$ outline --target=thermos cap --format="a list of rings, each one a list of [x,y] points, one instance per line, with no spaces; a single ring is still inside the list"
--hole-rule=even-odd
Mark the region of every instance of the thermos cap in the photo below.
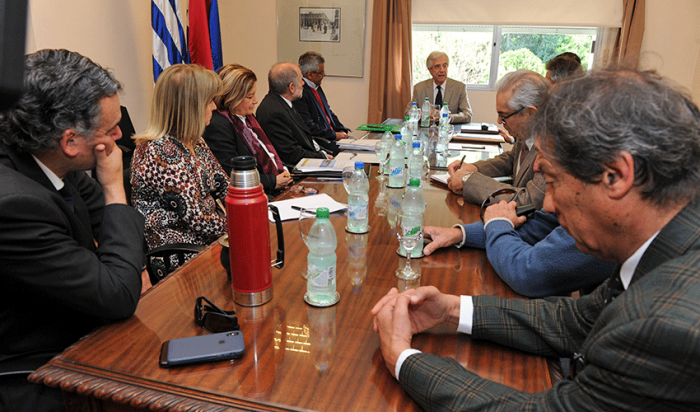
[[[260,185],[260,178],[257,169],[256,170],[257,163],[254,157],[250,156],[237,156],[232,159],[232,168],[230,182],[230,186],[237,188],[254,188]]]
[[[252,170],[256,168],[256,159],[251,156],[237,156],[232,159],[232,169],[239,171],[240,170]]]

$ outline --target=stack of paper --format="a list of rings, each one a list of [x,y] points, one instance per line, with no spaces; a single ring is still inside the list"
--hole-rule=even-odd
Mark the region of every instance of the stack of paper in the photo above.
[[[347,209],[347,205],[336,201],[326,194],[315,195],[272,202],[269,204],[276,206],[280,213],[280,218],[282,221],[294,219],[298,219],[302,208],[307,209],[314,210],[319,207],[327,207],[331,213]],[[271,212],[269,212],[269,220],[274,223],[274,219]]]
[[[356,139],[342,139],[337,142],[341,150],[362,151],[366,151],[375,152],[375,144],[381,140],[377,139],[364,139],[360,140]]]

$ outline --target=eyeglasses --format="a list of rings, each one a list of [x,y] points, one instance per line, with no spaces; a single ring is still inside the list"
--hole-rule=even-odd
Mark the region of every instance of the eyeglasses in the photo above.
[[[194,312],[194,320],[196,324],[211,333],[217,333],[238,330],[240,329],[237,318],[235,315],[235,311],[224,311],[215,305],[205,297],[197,297]],[[203,305],[203,301],[207,303]]]
[[[499,113],[498,116],[504,125],[506,124],[506,119],[507,119],[513,116],[522,112],[526,107],[523,107],[516,111],[515,111],[508,115],[504,116],[503,115],[502,113]]]
[[[325,75],[325,70],[320,70],[322,71],[316,71],[312,73],[314,73],[318,75]]]
[[[514,189],[510,188],[502,188],[497,190],[492,193],[482,202],[480,210],[480,217],[483,223],[485,209],[494,204],[498,202],[497,197],[499,196],[512,194],[513,196],[508,199],[507,202],[511,202],[517,197],[518,191]],[[516,208],[516,216],[530,215],[536,211],[536,209],[533,205],[529,204],[528,205],[518,206]]]

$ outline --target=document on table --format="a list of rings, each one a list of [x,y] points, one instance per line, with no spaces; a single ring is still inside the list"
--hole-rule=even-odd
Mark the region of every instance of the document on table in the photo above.
[[[449,173],[436,173],[429,176],[431,180],[442,184],[446,186],[449,185],[447,181],[449,177]],[[499,176],[497,177],[493,177],[493,179],[499,182],[506,183],[512,181],[512,177],[506,176]]]
[[[336,201],[328,195],[324,193],[320,194],[272,202],[269,204],[276,206],[280,213],[280,218],[282,221],[295,219],[299,218],[301,208],[314,210],[320,207],[327,207],[331,213],[347,209],[347,205]],[[271,212],[267,211],[270,222],[275,222]]]
[[[364,139],[360,140],[354,139],[342,139],[337,142],[339,146],[342,150],[360,151],[364,151],[375,152],[375,143],[381,140],[377,139]]]

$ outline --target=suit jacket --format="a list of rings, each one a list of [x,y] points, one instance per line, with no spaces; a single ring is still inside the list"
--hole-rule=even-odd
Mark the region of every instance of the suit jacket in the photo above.
[[[64,177],[64,183],[73,196],[73,209],[63,198],[30,155],[17,153],[0,143],[0,264],[3,286],[0,292],[0,372],[32,371],[105,321],[125,318],[133,314],[140,296],[143,261],[143,217],[130,206],[118,204],[105,205],[103,193],[98,183],[83,172],[72,172]]]
[[[571,356],[575,353],[581,353],[586,364],[574,379],[558,382],[550,390],[536,394],[525,393],[482,378],[466,370],[454,360],[423,354],[409,356],[400,371],[400,384],[427,410],[452,410],[593,411],[700,411],[700,393],[697,389],[700,376],[700,199],[695,199],[662,229],[641,258],[628,288],[609,304],[604,304],[611,283],[607,280],[591,294],[578,298],[561,298],[555,301],[507,299],[490,296],[475,297],[472,338],[487,339],[499,344],[545,356]]]
[[[330,108],[325,94],[319,85],[317,91],[323,104],[323,108],[316,98],[311,87],[304,81],[302,98],[293,101],[293,106],[300,116],[305,122],[313,137],[321,137],[331,141],[336,140],[336,132],[344,131],[348,130],[340,121]],[[329,124],[324,112],[324,107],[330,118],[331,124]]]
[[[231,176],[232,166],[232,158],[239,156],[253,156],[250,152],[232,122],[216,111],[214,110],[210,123],[205,129],[203,137],[212,152],[217,159],[228,176]],[[258,170],[261,182],[266,193],[270,194],[274,192],[276,184],[276,176],[269,174],[263,174],[260,164]]]
[[[456,124],[461,123],[469,123],[472,118],[472,110],[469,103],[467,92],[467,88],[465,84],[455,80],[447,78],[444,84],[443,95],[443,102],[448,102],[448,107],[452,116],[452,123]],[[406,117],[413,101],[416,102],[421,109],[426,96],[432,104],[434,104],[433,81],[432,78],[416,84],[413,89],[413,96],[405,111]]]
[[[293,168],[302,158],[325,158],[324,152],[316,151],[314,147],[311,132],[294,108],[289,106],[280,95],[273,93],[268,93],[257,109],[256,118],[275,148],[283,163]]]
[[[479,205],[492,193],[501,188],[514,188],[518,191],[515,201],[520,205],[532,204],[538,209],[542,208],[546,187],[544,174],[534,172],[534,164],[536,156],[536,150],[530,150],[516,174],[513,173],[521,149],[526,143],[519,139],[510,151],[504,153],[492,159],[473,163],[480,171],[472,174],[468,179],[463,191],[464,199],[468,202]],[[495,181],[492,177],[513,175],[513,184],[511,185]],[[498,198],[498,200],[510,200],[513,195],[505,195]]]

